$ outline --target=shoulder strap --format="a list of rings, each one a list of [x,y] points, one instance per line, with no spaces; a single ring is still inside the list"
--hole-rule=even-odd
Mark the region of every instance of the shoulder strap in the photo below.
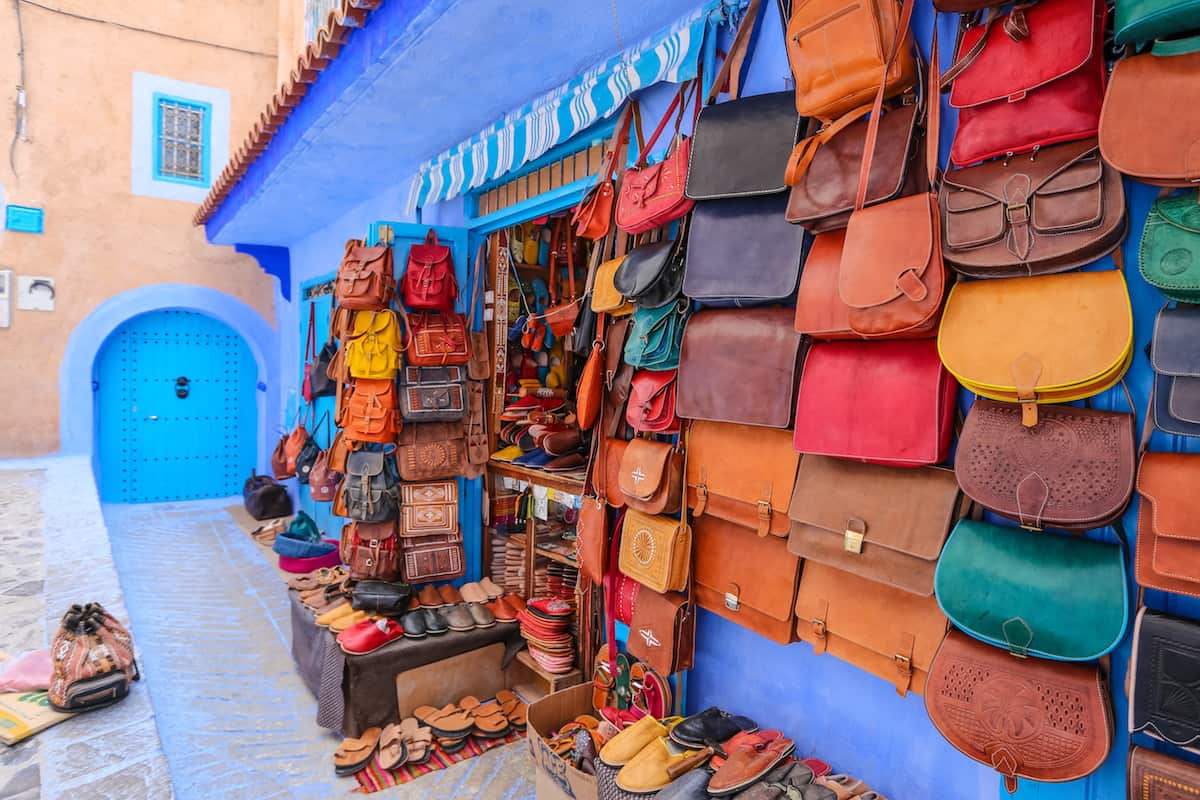
[[[709,105],[715,102],[727,80],[729,84],[729,96],[732,101],[740,96],[741,82],[741,74],[748,55],[751,37],[756,25],[761,0],[750,0],[731,47],[713,83],[705,103]]]
[[[652,149],[672,116],[676,114],[675,129],[677,133],[681,124],[683,107],[687,104],[685,99],[688,88],[693,86],[694,80],[682,83],[656,127],[650,136],[641,147],[635,166],[644,168],[648,163],[648,158]],[[681,113],[676,115],[677,110]]]
[[[308,362],[314,360],[317,354],[316,343],[315,320],[315,301],[309,301],[309,313],[305,361]]]
[[[472,278],[472,288],[469,311],[466,323],[467,330],[471,332],[474,328],[474,322],[481,289],[483,269],[486,262],[485,248],[486,240],[478,245],[473,265],[474,271]]]

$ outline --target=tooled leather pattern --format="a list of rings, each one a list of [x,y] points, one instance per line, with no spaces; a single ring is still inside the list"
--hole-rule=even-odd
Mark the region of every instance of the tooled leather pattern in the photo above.
[[[1135,721],[1140,729],[1145,728],[1153,735],[1182,746],[1192,746],[1200,737],[1200,669],[1196,668],[1200,660],[1200,647],[1180,640],[1173,632],[1164,632],[1147,636],[1137,644],[1139,648],[1147,648],[1147,658],[1139,660],[1139,679],[1135,688],[1135,707],[1144,713],[1135,713]]]

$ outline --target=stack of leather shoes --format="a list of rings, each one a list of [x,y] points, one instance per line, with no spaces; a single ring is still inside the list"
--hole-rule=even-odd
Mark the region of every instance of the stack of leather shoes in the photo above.
[[[542,469],[548,472],[563,473],[581,472],[586,469],[586,442],[574,413],[556,414],[538,410],[526,416],[503,424],[498,433],[499,442],[507,446],[492,455],[494,460],[511,462],[523,466]]]
[[[574,637],[568,632],[575,613],[573,607],[557,598],[534,598],[517,617],[521,625],[521,634],[527,641],[530,654],[541,667],[552,674],[564,674],[570,671],[574,664]]]

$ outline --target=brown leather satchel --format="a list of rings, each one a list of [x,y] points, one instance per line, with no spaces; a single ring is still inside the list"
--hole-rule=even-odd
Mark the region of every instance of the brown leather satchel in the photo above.
[[[939,196],[944,222],[943,256],[947,264],[962,274],[982,278],[1041,275],[1075,269],[1111,253],[1126,236],[1127,218],[1121,175],[1100,159],[1098,140],[1090,139],[1047,147],[1031,155],[991,161],[945,173]]]
[[[1022,409],[1017,405],[978,398],[972,405],[959,438],[954,470],[964,494],[984,507],[1028,527],[1085,530],[1107,526],[1120,517],[1128,505],[1133,491],[1135,464],[1134,420],[1131,414],[1052,405],[1041,407],[1037,425],[1029,429],[1022,424]]]
[[[962,515],[958,487],[953,471],[934,467],[904,468],[873,465],[807,454],[801,460],[789,510],[790,523],[789,550],[794,554],[916,595],[932,596],[936,564],[953,523]]]
[[[796,603],[796,633],[800,639],[811,644],[818,655],[828,653],[892,683],[901,696],[910,691],[923,694],[930,665],[948,624],[935,599],[910,593],[811,561],[803,568]]]
[[[791,312],[785,308],[700,310],[689,318],[682,339],[676,404],[679,415],[686,418],[783,428],[790,426],[795,407],[795,395],[802,350],[802,339],[793,328]]]
[[[1135,579],[1143,587],[1200,597],[1200,530],[1195,523],[1200,517],[1200,455],[1183,453],[1147,452],[1142,456],[1138,472],[1136,488],[1140,498],[1136,544]]]
[[[1188,800],[1200,796],[1200,766],[1150,749],[1133,746],[1128,757],[1128,800]]]
[[[348,569],[351,580],[378,580],[391,581],[396,579],[400,572],[399,550],[396,539],[396,520],[384,522],[370,522],[354,521],[344,524],[340,539],[339,556]]]
[[[336,303],[340,308],[356,310],[375,310],[386,309],[392,300],[396,285],[393,273],[393,250],[387,246],[364,246],[361,240],[351,239],[346,242],[344,253],[334,284],[334,294]]]
[[[935,727],[961,753],[1000,772],[1009,793],[1015,793],[1019,777],[1048,782],[1070,782],[1094,773],[1108,757],[1113,737],[1113,721],[1108,686],[1098,665],[1013,657],[1005,650],[982,643],[958,631],[948,633],[931,666],[925,697],[926,709]]]
[[[851,327],[849,308],[841,301],[838,291],[840,269],[845,240],[845,230],[836,230],[815,235],[800,278],[796,300],[794,326],[797,333],[806,334],[817,340],[861,339]]]
[[[404,426],[397,438],[397,461],[401,479],[407,481],[426,481],[463,475],[467,466],[466,431],[461,423],[451,422],[423,422]]]
[[[687,501],[695,519],[711,516],[737,524],[762,536],[787,537],[789,529],[788,507],[800,457],[792,446],[792,436],[789,431],[744,425],[709,422],[692,423],[688,437],[686,469]]]
[[[650,515],[675,513],[681,508],[683,455],[675,446],[667,443],[637,438],[629,442],[621,458],[618,484],[627,506]]]
[[[628,643],[628,653],[644,662],[661,675],[666,676],[692,668],[694,660],[695,630],[696,613],[693,605],[685,595],[678,592],[660,593],[643,588],[639,591],[631,622]]]
[[[272,476],[278,480],[283,480],[294,477],[296,473],[294,467],[289,468],[286,448],[290,434],[285,433],[281,436],[272,452],[271,459]]]
[[[788,644],[795,641],[795,600],[801,573],[801,559],[787,551],[786,541],[776,536],[759,536],[754,530],[717,517],[710,513],[693,517],[694,587],[696,602],[703,608],[777,643]]]

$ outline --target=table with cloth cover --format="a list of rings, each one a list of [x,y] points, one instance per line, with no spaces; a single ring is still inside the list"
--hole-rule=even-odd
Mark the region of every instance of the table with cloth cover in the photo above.
[[[497,643],[503,643],[505,647],[502,669],[506,669],[525,642],[516,623],[499,623],[494,626],[465,632],[452,632],[423,639],[402,638],[365,655],[346,655],[338,645],[335,634],[316,624],[313,613],[302,604],[297,591],[289,591],[291,608],[292,654],[302,679],[318,701],[317,724],[350,737],[359,736],[366,728],[395,722],[398,713],[396,677],[400,673]]]

